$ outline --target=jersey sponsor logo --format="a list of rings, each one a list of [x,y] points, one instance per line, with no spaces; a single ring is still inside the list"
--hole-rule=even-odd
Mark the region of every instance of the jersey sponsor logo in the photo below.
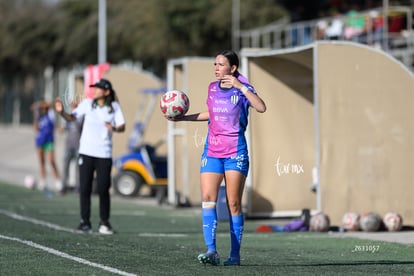
[[[227,113],[229,112],[227,108],[225,107],[213,107],[213,112],[216,113]]]
[[[221,104],[225,105],[228,104],[228,100],[226,99],[217,99],[213,101],[215,102],[213,103],[217,104]]]
[[[226,122],[228,121],[228,117],[226,116],[214,116],[214,121]]]

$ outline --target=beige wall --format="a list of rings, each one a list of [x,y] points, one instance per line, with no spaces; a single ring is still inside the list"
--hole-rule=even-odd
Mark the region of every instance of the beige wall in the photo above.
[[[120,101],[121,106],[123,110],[126,121],[126,129],[125,133],[114,135],[113,154],[114,157],[127,151],[127,147],[128,139],[135,123],[135,118],[141,101],[149,102],[149,96],[142,93],[142,89],[155,88],[161,88],[163,84],[160,79],[149,73],[144,71],[136,71],[121,68],[111,67],[109,71],[104,76],[111,81],[114,88]],[[159,105],[159,101],[162,95],[158,95],[153,111],[144,134],[144,143],[155,144],[167,133],[167,123],[160,110]],[[167,150],[166,142],[158,150],[160,154],[166,154]]]
[[[248,73],[250,81],[267,105],[267,111],[262,114],[258,113],[251,109],[250,125],[251,135],[251,163],[252,189],[251,207],[249,211],[251,215],[276,213],[280,211],[292,211],[296,212],[304,208],[315,209],[315,196],[309,188],[312,180],[312,168],[314,163],[313,98],[313,79],[311,51],[307,51],[299,54],[251,58],[248,59]]]
[[[201,203],[200,181],[200,160],[204,145],[207,132],[207,122],[176,122],[174,127],[183,131],[183,135],[177,135],[174,142],[176,155],[174,169],[176,176],[176,191],[193,205],[197,205]],[[173,89],[181,90],[187,94],[190,100],[190,108],[187,114],[197,113],[207,110],[206,101],[208,87],[209,83],[215,80],[214,75],[213,59],[199,58],[182,58],[174,68],[174,85]],[[186,177],[188,180],[188,185],[186,185]],[[186,160],[185,156],[189,157]]]
[[[305,47],[286,51],[244,50],[243,54],[248,62],[249,78],[267,104],[269,110],[264,114],[253,113],[251,118],[252,164],[252,180],[253,195],[251,205],[252,213],[268,213],[305,207],[316,208],[315,196],[309,192],[308,185],[311,181],[311,170],[314,163],[315,146],[314,142],[313,69],[316,75],[319,106],[318,113],[320,156],[321,207],[331,218],[332,224],[339,225],[345,212],[354,211],[361,213],[372,211],[383,215],[389,211],[399,212],[403,217],[406,224],[414,224],[414,213],[411,200],[414,190],[412,183],[414,176],[410,167],[414,160],[414,124],[411,122],[414,98],[414,76],[402,64],[383,52],[369,47],[351,43],[331,42],[322,42]],[[302,175],[289,174],[279,177],[275,172],[275,159],[280,156],[282,163],[301,163],[305,171]],[[316,46],[315,59],[313,51]]]
[[[320,109],[322,207],[331,217],[332,223],[340,223],[343,214],[348,211],[356,211],[362,213],[373,211],[383,215],[389,211],[397,211],[403,216],[405,223],[414,224],[414,213],[412,201],[414,175],[411,167],[414,162],[414,126],[413,122],[414,82],[413,76],[398,62],[383,53],[370,48],[352,45],[322,44],[318,46],[318,73]]]
[[[410,168],[413,161],[414,125],[411,121],[414,85],[413,76],[398,62],[378,50],[350,43],[324,42],[289,51],[243,51],[242,55],[250,81],[267,104],[268,110],[262,115],[251,109],[250,124],[251,158],[251,189],[249,193],[249,215],[271,215],[308,208],[316,209],[316,194],[311,191],[312,169],[316,162],[313,88],[317,79],[319,98],[319,138],[321,162],[320,175],[322,201],[322,210],[330,216],[333,224],[340,225],[343,214],[348,211],[366,212],[373,211],[383,215],[390,210],[400,212],[408,225],[414,223],[414,214],[410,200],[413,189],[411,183],[414,178]],[[176,66],[175,83],[189,95],[191,104],[190,113],[205,110],[205,98],[208,82],[215,80],[206,78],[211,70],[211,61],[184,59],[180,66]],[[195,138],[205,137],[207,126],[203,123],[180,123],[175,125],[185,130],[184,137],[176,138],[176,149],[184,144],[189,157],[189,187],[177,186],[179,192],[188,189],[190,203],[195,204],[200,203],[199,176],[199,162],[202,149]],[[181,157],[178,153],[176,170],[178,183],[183,177],[183,171],[179,164]],[[276,166],[279,159],[279,172]]]

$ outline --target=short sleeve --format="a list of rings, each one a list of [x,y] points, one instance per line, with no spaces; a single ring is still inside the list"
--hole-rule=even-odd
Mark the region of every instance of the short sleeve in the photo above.
[[[72,116],[73,115],[78,119],[82,118],[86,113],[89,107],[90,109],[92,105],[92,100],[88,99],[84,99],[72,112]]]
[[[125,120],[124,115],[122,111],[121,107],[118,102],[112,102],[112,106],[114,110],[114,116],[115,126],[117,127],[125,124]]]

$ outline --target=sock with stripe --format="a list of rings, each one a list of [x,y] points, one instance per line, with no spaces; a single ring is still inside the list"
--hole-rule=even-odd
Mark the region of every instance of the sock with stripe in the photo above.
[[[205,243],[207,247],[208,252],[216,252],[216,235],[217,221],[217,217],[216,208],[215,207],[213,208],[203,208],[202,210],[202,214],[203,232]]]

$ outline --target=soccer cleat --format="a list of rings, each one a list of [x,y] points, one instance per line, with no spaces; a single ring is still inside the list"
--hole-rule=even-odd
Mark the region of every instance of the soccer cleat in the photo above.
[[[77,230],[81,231],[85,233],[92,233],[92,230],[90,222],[84,222],[82,220],[77,229]]]
[[[99,233],[107,235],[112,235],[114,233],[111,226],[109,222],[101,222],[99,223],[99,227],[98,229]]]
[[[202,253],[198,255],[198,259],[200,263],[206,264],[208,263],[212,265],[216,265],[220,264],[220,258],[218,254],[219,253],[213,252],[208,252],[206,253]]]
[[[62,183],[61,180],[57,179],[55,182],[55,187],[56,191],[62,191],[63,189],[64,188]]]
[[[39,179],[38,184],[37,186],[38,190],[43,191],[46,186],[45,180],[43,179]]]
[[[239,266],[240,264],[240,259],[234,258],[229,257],[226,261],[223,262],[224,266]]]

